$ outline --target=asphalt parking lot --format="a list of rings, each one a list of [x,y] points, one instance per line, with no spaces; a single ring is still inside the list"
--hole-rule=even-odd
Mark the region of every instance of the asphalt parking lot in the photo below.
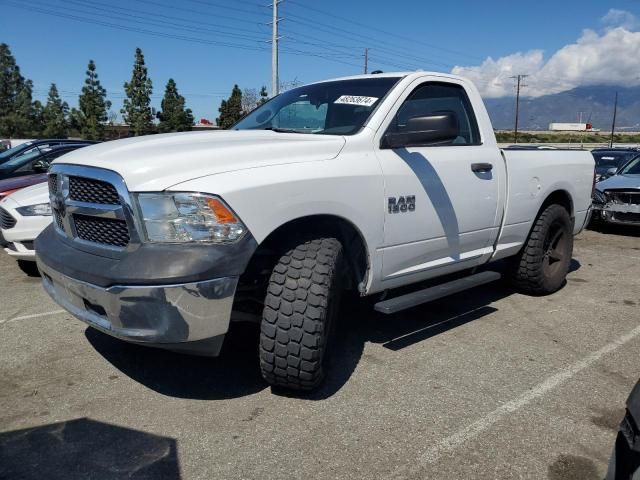
[[[602,479],[627,395],[640,376],[640,232],[618,231],[606,234],[586,230],[576,240],[574,258],[567,285],[559,292],[543,299],[521,296],[500,285],[487,286],[389,317],[375,314],[367,304],[346,305],[338,346],[330,364],[332,378],[319,393],[297,398],[271,391],[261,380],[254,350],[255,330],[250,327],[237,328],[219,359],[201,359],[125,344],[88,328],[59,309],[41,289],[38,278],[27,278],[5,254],[0,260],[0,479],[95,479],[352,478],[495,478]]]

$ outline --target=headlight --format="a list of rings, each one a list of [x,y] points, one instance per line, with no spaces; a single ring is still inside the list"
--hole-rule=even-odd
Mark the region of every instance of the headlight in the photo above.
[[[218,197],[210,195],[195,193],[145,193],[137,195],[137,201],[144,224],[146,239],[151,242],[185,243],[190,242],[232,243],[241,238],[246,232],[246,228],[231,209]]]
[[[43,204],[38,204],[16,208],[16,211],[23,216],[52,216],[52,211],[50,203],[41,203]]]

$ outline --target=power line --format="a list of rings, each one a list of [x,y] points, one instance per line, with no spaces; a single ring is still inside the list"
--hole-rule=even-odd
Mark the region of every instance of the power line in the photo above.
[[[213,6],[217,8],[220,8],[228,10],[235,11],[245,14],[250,14],[264,17],[266,13],[254,10],[249,10],[241,8],[231,6],[226,2],[218,2],[211,0],[206,1],[202,0],[185,0],[191,3],[204,5],[209,7]]]
[[[102,26],[154,36],[180,40],[207,45],[216,45],[239,49],[257,51],[265,51],[265,47],[254,46],[243,44],[237,44],[226,42],[222,42],[181,35],[174,34],[118,24],[60,12],[13,2],[9,0],[4,0],[5,4],[11,7],[40,13],[48,15]]]
[[[207,28],[190,26],[187,24],[179,23],[175,22],[181,18],[174,18],[170,21],[149,19],[150,16],[157,16],[153,14],[137,15],[134,13],[145,13],[138,10],[127,9],[120,7],[114,7],[127,13],[119,13],[94,2],[87,2],[93,5],[89,11],[79,10],[75,6],[73,10],[67,7],[68,12],[104,17],[137,24],[157,26],[164,28],[170,27],[177,30],[199,33],[210,33],[222,36],[254,41],[259,42],[263,40],[263,37],[252,36],[239,33],[229,33],[224,31]],[[67,3],[79,4],[85,8],[82,2],[75,0],[63,0]],[[32,0],[32,3],[42,5],[44,3]],[[93,10],[98,10],[106,13],[97,13]],[[156,15],[159,17],[166,17],[161,15]],[[136,18],[143,20],[135,20]],[[251,33],[259,33],[255,31]]]
[[[400,51],[392,50],[388,48],[389,44],[363,35],[345,30],[335,26],[327,25],[326,27],[320,22],[311,22],[302,17],[296,15],[288,14],[286,19],[290,22],[301,25],[307,28],[313,28],[314,30],[323,32],[331,35],[349,39],[351,41],[358,41],[370,46],[374,46],[377,50],[386,51],[397,56],[409,57],[410,56]],[[445,64],[445,63],[432,60],[425,60],[427,64],[452,66],[454,64]],[[407,47],[395,47],[401,50]]]
[[[364,48],[369,48],[369,44],[365,47],[360,45],[344,45],[327,42],[323,39],[310,35],[290,30],[285,21],[285,29],[282,29],[282,36],[284,40],[290,39],[295,42],[307,45],[313,45],[321,48],[325,51],[340,52],[355,58],[362,58],[362,54],[356,53]],[[385,52],[396,57],[418,61],[421,64],[412,63],[408,63],[399,64],[397,61],[389,60],[378,55],[377,58],[382,64],[397,67],[403,70],[416,70],[422,68],[427,64],[431,64],[432,61],[423,59],[391,50],[374,43],[375,51]],[[307,38],[318,42],[311,42],[302,40],[298,37]],[[441,64],[447,67],[452,65]]]
[[[267,47],[265,46],[215,41],[196,37],[137,27],[110,22],[105,21],[78,15],[73,10],[71,14],[58,11],[54,11],[36,6],[29,6],[17,3],[10,0],[5,0],[7,6],[57,17],[69,19],[76,21],[98,25],[110,28],[134,32],[157,37],[173,39],[205,45],[213,45],[252,51],[268,51]],[[326,55],[321,53],[290,49],[285,50],[281,50],[286,54],[293,55],[312,56],[338,63],[346,64],[350,66],[354,65]],[[150,24],[131,20],[121,19],[121,21],[129,21],[144,25]],[[182,26],[176,29],[186,30]]]
[[[362,58],[362,54],[356,53],[367,47],[357,46],[347,46],[330,43],[316,37],[309,35],[291,31],[288,28],[283,31],[282,37],[285,41],[289,39],[297,43],[319,47],[326,51],[334,52],[349,56],[353,58]],[[383,65],[392,65],[394,64],[403,70],[416,70],[424,66],[424,64],[419,65],[406,63],[400,66],[397,62],[391,61],[387,61],[388,59],[378,56],[379,60],[383,61]],[[375,45],[375,51],[386,51],[397,57],[411,57],[382,48]],[[303,40],[297,37],[309,38],[313,40],[317,40],[323,43],[311,42]],[[292,32],[293,36],[289,35],[288,32]]]
[[[116,9],[128,14],[135,13],[143,14],[142,18],[147,19],[150,17],[155,17],[170,20],[174,24],[176,20],[187,22],[191,24],[202,25],[209,27],[214,27],[235,32],[242,32],[254,34],[260,34],[264,33],[258,30],[225,25],[202,21],[181,17],[165,15],[158,13],[151,13],[147,11],[110,5],[105,5],[95,1],[87,0],[82,1],[78,0],[57,0],[62,3],[73,3],[81,5],[92,4],[97,8],[104,11],[110,11],[108,8]],[[139,2],[161,7],[171,7],[160,3],[147,0],[136,0]],[[203,12],[196,10],[190,10],[181,8],[180,10],[195,13],[202,17]],[[225,17],[215,16],[218,18],[229,18],[236,21],[246,22],[246,19],[235,19],[235,17]],[[140,16],[135,17],[140,19]]]
[[[316,12],[331,18],[336,19],[348,24],[355,25],[371,30],[379,32],[389,36],[393,37],[415,44],[417,43],[424,46],[447,53],[476,60],[480,58],[465,52],[459,51],[443,47],[433,44],[425,42],[415,38],[411,38],[392,32],[387,31],[374,26],[361,23],[351,19],[347,19],[342,16],[313,7],[309,5],[303,4],[297,0],[290,0],[290,3],[304,9]],[[347,31],[338,27],[332,27],[338,30]],[[366,37],[360,34],[364,39]]]
[[[223,19],[233,21],[240,23],[247,23],[259,26],[261,22],[250,20],[245,17],[241,18],[220,14],[219,13],[213,14],[210,12],[189,8],[182,5],[178,6],[165,4],[150,0],[134,0],[139,3],[143,3],[166,9],[171,10],[176,10],[182,13],[192,13],[196,14],[200,17],[204,16],[207,17],[213,17],[217,19]]]

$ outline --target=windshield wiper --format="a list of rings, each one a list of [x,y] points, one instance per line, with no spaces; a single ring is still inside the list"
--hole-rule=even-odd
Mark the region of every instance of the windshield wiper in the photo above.
[[[287,128],[271,127],[267,127],[263,130],[268,130],[280,133],[311,133],[305,130]]]

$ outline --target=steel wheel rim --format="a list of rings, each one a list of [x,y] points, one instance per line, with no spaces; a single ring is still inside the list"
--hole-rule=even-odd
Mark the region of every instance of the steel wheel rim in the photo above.
[[[553,222],[548,231],[543,247],[544,254],[543,259],[543,268],[546,276],[551,277],[558,273],[559,269],[565,264],[569,245],[567,233],[561,222]]]

